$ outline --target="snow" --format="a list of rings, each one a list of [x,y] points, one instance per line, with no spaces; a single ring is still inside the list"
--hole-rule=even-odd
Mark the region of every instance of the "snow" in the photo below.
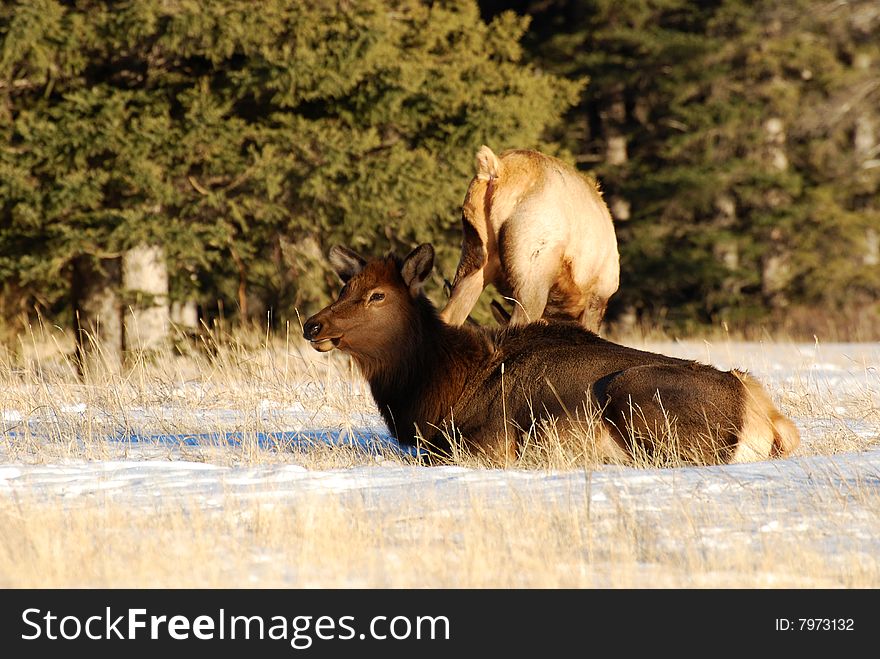
[[[183,436],[130,430],[180,418],[173,405],[128,410],[127,432],[108,432],[108,440],[124,450],[106,459],[60,459],[40,465],[8,460],[0,466],[0,495],[14,500],[26,495],[72,507],[89,498],[120,502],[128,506],[149,508],[158,499],[221,510],[228,500],[272,502],[293,501],[306,493],[354,502],[365,514],[394,512],[407,502],[406,514],[412,514],[414,502],[426,515],[457,514],[478,498],[501,510],[523,500],[587,515],[598,525],[615,523],[623,506],[655,530],[651,542],[671,550],[682,537],[665,531],[670,515],[693,515],[695,541],[702,547],[758,548],[770,538],[802,535],[831,561],[837,556],[880,556],[880,536],[876,533],[880,498],[880,344],[778,344],[692,341],[641,344],[636,346],[715,364],[722,368],[743,367],[765,383],[775,400],[808,395],[811,402],[792,415],[802,434],[804,446],[791,458],[747,464],[667,469],[642,469],[608,466],[590,472],[411,466],[382,456],[382,451],[395,446],[374,410],[343,415],[330,409],[310,409],[302,402],[282,404],[267,397],[246,414],[257,414],[264,432],[254,434],[262,451],[283,450],[287,444],[308,441],[361,445],[373,457],[354,467],[321,470],[275,460],[262,464],[223,465],[195,461],[183,449],[188,446],[210,446],[227,451],[244,441],[244,434],[226,429],[245,413],[237,409],[204,409],[193,420],[203,431]],[[115,419],[80,401],[36,417],[27,409],[0,409],[6,432],[0,436],[0,453],[24,436],[49,437],[48,427],[68,417],[87,417],[111,430]],[[810,449],[833,433],[847,441],[846,450],[818,454]]]
[[[312,470],[294,465],[219,466],[182,460],[163,461],[143,459],[4,466],[0,472],[0,496],[15,497],[28,493],[73,510],[87,500],[118,503],[133,509],[152,510],[156,501],[183,509],[195,501],[203,510],[222,511],[233,502],[236,511],[249,500],[262,506],[297,503],[305,494],[326,498],[334,505],[351,505],[361,516],[408,521],[416,509],[427,519],[439,515],[464,517],[476,500],[500,515],[526,501],[533,510],[565,510],[590,519],[596,534],[613,535],[625,510],[649,533],[654,554],[680,552],[682,525],[671,520],[686,519],[692,536],[686,542],[700,551],[759,552],[776,539],[799,542],[799,550],[827,556],[828,563],[850,561],[856,555],[874,563],[880,554],[880,537],[876,532],[880,502],[880,449],[860,453],[797,458],[741,465],[650,470],[616,467],[590,472],[552,472],[408,466],[381,464],[329,470]],[[645,569],[645,583],[657,583],[658,576]],[[772,584],[773,570],[760,577]]]

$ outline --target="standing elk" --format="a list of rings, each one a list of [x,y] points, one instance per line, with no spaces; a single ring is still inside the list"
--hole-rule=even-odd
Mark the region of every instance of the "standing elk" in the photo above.
[[[592,410],[596,445],[605,457],[632,460],[633,456],[664,454],[663,434],[676,437],[674,455],[686,461],[703,464],[750,461],[789,454],[799,443],[798,428],[778,411],[760,384],[746,373],[721,371],[708,365],[639,350],[610,342],[573,322],[550,323],[543,321],[498,330],[446,324],[421,289],[433,267],[434,249],[423,243],[402,260],[392,255],[369,261],[339,245],[330,251],[330,263],[345,284],[336,300],[306,321],[302,332],[314,349],[324,352],[336,348],[352,356],[366,380],[388,428],[403,446],[420,443],[434,453],[450,455],[453,440],[503,463],[516,458],[518,438],[544,422],[561,423],[564,430],[583,422],[582,414]]]
[[[562,161],[533,150],[507,150],[499,157],[486,145],[477,152],[477,173],[471,181],[462,205],[463,234],[461,255],[448,302],[440,315],[449,324],[460,325],[466,320],[484,288],[492,283],[500,294],[515,301],[509,324],[517,325],[543,318],[578,321],[586,328],[598,332],[609,298],[617,291],[619,283],[619,257],[612,218],[596,184]]]

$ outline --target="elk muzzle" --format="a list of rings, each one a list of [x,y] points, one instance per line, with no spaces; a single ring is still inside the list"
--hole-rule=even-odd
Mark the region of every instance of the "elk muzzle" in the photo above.
[[[307,320],[303,327],[303,337],[308,340],[313,349],[320,352],[327,352],[337,347],[340,337],[335,337],[329,334],[325,326],[321,321],[316,319],[317,314]]]

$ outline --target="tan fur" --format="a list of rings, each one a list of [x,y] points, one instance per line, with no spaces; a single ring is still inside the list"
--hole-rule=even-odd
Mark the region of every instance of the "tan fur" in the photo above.
[[[477,163],[477,178],[483,180],[493,179],[498,177],[501,169],[501,164],[497,157],[491,149],[484,145],[479,149],[476,157]]]
[[[765,389],[756,380],[746,373],[734,370],[732,372],[745,387],[745,404],[742,423],[735,450],[730,462],[746,462],[766,459],[770,457],[784,457],[790,455],[800,443],[800,435],[795,425],[776,408]]]
[[[443,320],[458,325],[464,322],[485,287],[492,283],[500,293],[515,300],[510,322],[516,326],[542,317],[578,321],[590,330],[598,330],[609,299],[617,290],[619,282],[619,259],[612,218],[595,182],[562,161],[536,151],[508,150],[497,156],[485,145],[477,152],[477,173],[470,183],[462,207],[465,234],[460,261],[449,301],[441,313]]]

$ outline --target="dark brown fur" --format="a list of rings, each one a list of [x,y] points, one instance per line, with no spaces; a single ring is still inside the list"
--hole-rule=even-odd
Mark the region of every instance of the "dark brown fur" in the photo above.
[[[420,289],[433,263],[433,248],[423,244],[402,261],[392,256],[367,262],[348,250],[335,248],[330,257],[346,284],[336,301],[306,321],[303,334],[320,350],[337,347],[352,356],[370,385],[372,394],[391,432],[402,444],[413,445],[418,435],[434,452],[449,453],[451,437],[502,461],[514,456],[518,439],[541,421],[584,419],[590,410],[601,411],[600,429],[630,457],[636,451],[651,455],[667,448],[656,444],[662,437],[677,436],[675,451],[684,459],[703,464],[737,460],[737,445],[754,440],[741,436],[747,418],[751,429],[771,443],[756,452],[757,457],[788,454],[797,444],[797,430],[761,394],[749,395],[750,387],[760,387],[745,375],[609,342],[573,322],[548,323],[544,321],[492,331],[470,326],[456,327],[444,323]]]

